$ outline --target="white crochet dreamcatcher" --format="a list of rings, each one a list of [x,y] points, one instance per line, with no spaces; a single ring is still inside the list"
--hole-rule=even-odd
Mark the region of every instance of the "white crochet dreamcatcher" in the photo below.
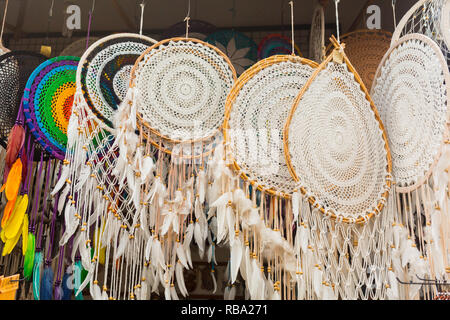
[[[155,290],[162,283],[165,299],[178,299],[175,282],[183,296],[188,296],[182,270],[192,268],[190,245],[196,241],[200,257],[207,255],[209,262],[214,263],[214,237],[210,231],[205,210],[211,202],[208,181],[213,178],[209,162],[217,144],[221,142],[221,130],[225,115],[225,100],[236,79],[236,73],[229,59],[215,47],[200,40],[184,37],[164,40],[147,49],[137,61],[131,73],[130,89],[115,119],[118,130],[116,137],[120,152],[119,160],[115,166],[133,171],[135,178],[127,178],[127,183],[133,195],[132,201],[137,209],[141,229],[145,231],[146,243],[142,253],[145,260],[145,270]],[[155,163],[150,162],[148,155],[155,153]],[[153,177],[151,181],[146,181],[143,177],[149,174]],[[206,239],[210,245],[206,249]]]
[[[395,44],[403,35],[414,33],[420,33],[432,39],[440,48],[449,65],[450,59],[450,0],[419,0],[403,17],[396,27],[392,37],[391,46]]]
[[[65,245],[69,240],[73,241],[72,261],[81,260],[82,265],[88,272],[86,279],[76,290],[77,296],[89,282],[90,295],[95,299],[120,299],[131,298],[146,299],[147,290],[140,290],[143,262],[136,249],[137,243],[143,243],[144,233],[137,227],[135,207],[131,201],[131,194],[125,181],[129,172],[116,167],[118,160],[118,147],[114,143],[113,117],[119,105],[124,98],[128,88],[130,71],[139,56],[156,41],[150,38],[135,34],[117,34],[97,40],[82,56],[77,72],[77,86],[68,131],[68,146],[61,178],[52,193],[56,193],[63,188],[59,207],[61,212],[65,204],[65,231],[59,245]],[[103,278],[101,288],[98,281],[101,273]],[[91,248],[95,250],[91,259]],[[128,245],[130,239],[136,240]]]
[[[291,106],[298,92],[307,81],[317,66],[315,62],[292,55],[276,55],[260,61],[242,74],[227,98],[226,120],[224,126],[225,148],[218,146],[213,161],[214,180],[212,184],[213,193],[221,196],[209,206],[215,209],[215,214],[212,219],[217,230],[217,241],[230,244],[230,285],[234,284],[239,272],[245,281],[246,297],[253,299],[295,299],[297,260],[292,229],[298,218],[298,211],[290,206],[290,199],[295,187],[295,182],[290,176],[283,154],[282,130]]]
[[[335,49],[317,69],[295,99],[284,129],[284,143],[286,162],[291,173],[297,184],[298,190],[292,205],[299,208],[297,234],[300,250],[300,270],[307,299],[384,299],[386,295],[396,296],[397,284],[394,274],[390,271],[391,230],[395,205],[395,199],[390,192],[392,186],[390,153],[385,133],[377,111],[363,83],[335,38],[331,37]]]
[[[395,222],[395,237],[400,240],[392,251],[394,270],[402,281],[419,281],[416,276],[442,280],[448,278],[449,266],[449,228],[450,224],[448,187],[449,183],[450,151],[448,126],[450,113],[448,105],[449,101],[450,77],[445,58],[434,41],[422,34],[411,34],[403,37],[394,43],[383,59],[377,71],[372,90],[372,96],[379,110],[382,121],[385,125],[392,153],[393,175],[396,185],[398,208],[398,215]],[[413,285],[401,294],[405,299],[415,299],[421,286]],[[432,288],[425,287],[423,293],[427,299]]]

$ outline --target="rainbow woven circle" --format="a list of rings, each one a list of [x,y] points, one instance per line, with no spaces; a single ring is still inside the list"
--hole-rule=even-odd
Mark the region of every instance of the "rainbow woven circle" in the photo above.
[[[28,80],[24,93],[24,101],[23,106],[27,124],[34,136],[36,141],[49,153],[54,157],[58,159],[64,159],[67,142],[67,129],[72,109],[72,105],[76,88],[76,74],[79,58],[70,56],[60,56],[48,60],[35,69]]]

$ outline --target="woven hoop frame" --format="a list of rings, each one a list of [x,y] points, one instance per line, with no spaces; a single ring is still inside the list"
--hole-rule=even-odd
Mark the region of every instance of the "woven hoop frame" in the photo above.
[[[391,155],[388,143],[386,132],[378,112],[361,78],[336,40],[333,36],[330,40],[336,48],[319,66],[305,85],[303,86],[294,102],[285,125],[283,138],[284,152],[288,168],[293,178],[298,182],[301,182],[294,169],[289,149],[289,130],[293,116],[301,101],[303,96],[309,88],[315,79],[319,74],[333,58],[335,54],[342,57],[344,63],[346,63],[350,72],[354,74],[354,78],[358,82],[368,101],[375,116],[376,121],[378,122],[379,128],[382,132],[382,138],[384,141],[384,148],[386,152],[387,168],[387,173],[391,175],[392,167]],[[324,214],[328,214],[334,219],[338,219],[348,223],[364,223],[374,216],[377,212],[381,212],[385,205],[385,200],[381,199],[378,201],[377,210],[369,213],[364,216],[358,218],[353,221],[345,217],[339,217],[332,213],[326,213],[325,208],[318,203],[317,202],[314,196],[309,196],[308,199],[309,203]],[[303,196],[306,196],[307,190],[301,185],[299,189]],[[390,188],[392,183],[388,176],[385,181],[386,186]],[[389,194],[388,189],[383,193],[382,198],[387,199]]]
[[[352,64],[358,72],[368,90],[370,90],[377,69],[384,55],[390,46],[392,34],[390,32],[383,30],[368,30],[364,29],[354,31],[341,36],[341,43],[345,43],[345,52]],[[327,48],[327,54],[330,54],[334,49],[333,44],[329,44]]]
[[[433,48],[442,66],[442,71],[443,69],[446,84],[447,104],[447,128],[450,123],[450,109],[449,105],[450,101],[450,75],[446,61],[438,45],[432,40],[424,35],[415,33],[416,34],[409,34],[396,41],[386,53],[381,62],[377,70],[373,88],[375,88],[376,82],[391,53],[399,46],[406,41],[417,39],[425,43],[429,46]],[[396,191],[400,193],[407,193],[415,190],[425,183],[432,173],[442,153],[442,151],[449,138],[449,132],[447,129],[443,136],[440,149],[437,153],[433,163],[423,177],[414,184],[409,186],[403,187],[396,184]]]
[[[313,68],[317,68],[318,64],[313,61],[293,55],[274,55],[262,60],[261,60],[245,71],[239,78],[233,87],[227,98],[226,106],[225,121],[223,127],[223,132],[225,144],[229,149],[230,139],[230,135],[227,133],[230,128],[229,122],[233,105],[241,90],[245,85],[251,79],[262,70],[273,65],[284,62],[289,62],[305,64],[310,66]],[[257,183],[257,181],[253,180],[245,173],[237,162],[232,152],[227,152],[230,154],[233,165],[233,169],[240,174],[241,179],[248,182],[259,190],[274,196],[279,196],[286,199],[290,199],[291,195],[287,193],[281,192],[272,188],[268,189],[264,186]]]
[[[223,124],[218,128],[217,132],[210,136],[197,139],[181,140],[173,139],[162,134],[157,130],[151,127],[149,123],[146,122],[141,115],[137,111],[137,126],[140,131],[144,133],[146,129],[157,138],[153,140],[150,135],[145,135],[150,141],[155,147],[166,153],[172,154],[168,148],[161,148],[159,143],[157,141],[158,139],[163,140],[168,143],[177,144],[193,144],[210,140],[222,130]],[[198,39],[181,37],[175,37],[177,38],[166,39],[155,44],[147,49],[137,60],[131,71],[130,80],[130,88],[135,87],[136,75],[136,71],[140,63],[145,57],[149,53],[160,46],[172,41],[174,42],[181,41],[198,43],[208,47],[217,53],[225,60],[233,74],[233,81],[236,82],[237,77],[233,65],[227,56],[217,48],[208,43]],[[185,158],[194,158],[206,155],[204,154]]]

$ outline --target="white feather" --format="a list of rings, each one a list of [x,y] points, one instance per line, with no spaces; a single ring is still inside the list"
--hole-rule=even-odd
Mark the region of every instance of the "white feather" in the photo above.
[[[151,256],[151,251],[153,244],[153,237],[150,237],[147,241],[147,243],[144,252],[144,256],[146,261],[149,261]]]
[[[101,290],[98,284],[93,284],[91,281],[90,286],[90,292],[93,299],[94,300],[102,300],[102,295]]]
[[[95,269],[95,265],[93,262],[88,269],[88,273],[84,281],[83,281],[78,289],[78,290],[75,295],[79,295],[90,282],[91,279],[94,273]]]
[[[231,251],[230,261],[231,275],[231,283],[233,284],[236,280],[239,269],[241,264],[242,258],[242,250],[243,252],[241,241],[237,236],[232,246]]]
[[[79,191],[83,186],[89,177],[91,173],[91,169],[90,166],[84,165],[82,165],[81,168],[80,172],[78,176],[77,182],[74,189],[75,192]]]
[[[184,268],[189,269],[187,262],[186,254],[183,247],[180,243],[177,243],[176,246],[176,253],[181,263],[184,267]]]
[[[172,300],[179,300],[179,298],[176,292],[176,290],[174,286],[171,286],[170,289],[171,296]]]
[[[175,273],[177,284],[181,294],[185,297],[188,295],[188,292],[185,285],[183,270],[183,267],[181,263],[177,263],[175,269]]]
[[[292,202],[292,209],[294,217],[293,223],[294,221],[294,223],[298,221],[299,211],[299,197],[300,199],[299,192],[297,191],[292,193],[291,204]]]
[[[322,271],[317,267],[315,267],[313,273],[313,285],[314,291],[318,299],[322,299],[322,293],[323,295],[322,289],[323,291],[322,276]]]
[[[197,243],[199,250],[199,254],[202,259],[204,252],[205,241],[203,238],[203,237],[201,229],[200,224],[196,222],[194,225],[194,238],[196,243]]]
[[[145,183],[147,180],[147,178],[150,178],[150,173],[154,171],[155,165],[153,159],[149,156],[144,156],[142,163],[141,174],[142,179]]]
[[[217,290],[217,283],[216,279],[214,275],[214,272],[209,273],[211,274],[211,276],[213,283],[214,288],[212,292],[214,294]]]
[[[126,249],[128,245],[129,241],[129,236],[127,232],[123,231],[120,239],[118,248],[115,254],[114,259],[116,260],[122,256]]]
[[[171,298],[170,286],[168,285],[166,285],[164,291],[164,295],[166,300],[171,300],[172,296]]]
[[[165,260],[160,241],[159,240],[155,238],[153,242],[152,248],[151,251],[151,258],[152,264],[156,267],[165,268]]]
[[[65,184],[67,179],[68,179],[70,172],[70,166],[68,165],[63,165],[63,168],[61,172],[61,175],[58,181],[54,187],[51,193],[51,196],[55,196],[61,189]]]

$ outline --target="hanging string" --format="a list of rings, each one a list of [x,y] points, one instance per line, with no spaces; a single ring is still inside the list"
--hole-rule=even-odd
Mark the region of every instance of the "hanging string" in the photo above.
[[[2,43],[3,37],[4,28],[5,24],[7,11],[8,7],[9,0],[6,0],[5,8],[4,13],[3,19],[1,32],[0,35],[0,43]]]
[[[393,17],[394,25],[394,29],[395,29],[397,25],[396,20],[396,12],[395,10],[396,0],[392,0]]]
[[[188,11],[186,16],[184,20],[186,23],[186,38],[188,38],[189,27],[190,13],[190,4],[191,4],[190,0],[188,2]]]
[[[142,35],[143,25],[143,21],[145,5],[146,4],[144,0],[143,0],[141,4],[140,3],[141,11],[140,28],[139,34]]]
[[[293,5],[293,1],[290,1],[289,3],[291,7],[291,33],[292,55],[296,54],[295,53],[294,42],[294,20]]]
[[[91,23],[94,10],[95,6],[95,0],[93,0],[92,7],[89,13],[89,17],[87,33],[86,42],[86,50],[88,49],[89,45],[90,31],[91,27]]]
[[[336,17],[336,21],[337,35],[337,41],[340,45],[340,39],[339,22],[338,5],[340,1],[341,0],[334,0],[335,4],[335,6],[336,14],[335,12]]]

